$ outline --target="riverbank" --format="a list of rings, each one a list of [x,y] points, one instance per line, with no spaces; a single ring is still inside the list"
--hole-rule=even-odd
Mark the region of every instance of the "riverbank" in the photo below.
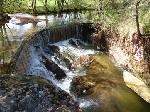
[[[96,102],[96,104],[88,108],[85,108],[85,112],[92,112],[90,111],[99,112],[149,112],[150,110],[150,104],[146,102],[132,90],[127,87],[124,81],[123,74],[123,72],[116,67],[109,56],[102,54],[100,55],[93,55],[92,58],[94,61],[87,67],[87,71],[85,76],[81,76],[74,78],[73,82],[72,83],[72,93],[73,93],[80,98],[87,99]],[[131,81],[130,79],[129,83]]]

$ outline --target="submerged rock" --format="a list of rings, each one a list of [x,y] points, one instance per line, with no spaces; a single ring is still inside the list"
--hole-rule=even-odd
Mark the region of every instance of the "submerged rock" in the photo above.
[[[71,88],[71,92],[78,96],[81,96],[91,94],[93,90],[94,85],[95,87],[95,82],[91,82],[91,81],[84,77],[78,77],[74,78],[71,85],[72,85]]]
[[[72,67],[77,69],[78,67],[78,69],[86,67],[88,67],[91,62],[93,61],[92,56],[88,55],[81,55],[80,57],[73,62]]]
[[[76,40],[79,47],[80,46],[84,46],[84,45],[80,40]]]
[[[77,43],[73,40],[71,38],[69,41],[69,44],[75,47],[78,47]]]
[[[54,62],[52,60],[45,58],[47,57],[42,56],[42,61],[44,65],[47,69],[48,70],[52,72],[54,75],[55,73],[55,78],[59,80],[65,78],[66,76],[65,72]]]
[[[88,112],[141,112],[141,111],[145,112],[149,112],[150,110],[150,104],[146,102],[139,96],[133,91],[126,86],[123,79],[122,73],[113,63],[108,56],[102,55],[95,55],[97,56],[93,56],[94,60],[89,66],[87,69],[86,75],[77,77],[78,78],[73,79],[73,81],[71,87],[71,92],[77,96],[85,99],[86,100],[90,100],[90,99],[96,103],[96,106],[92,108],[85,108],[85,112],[87,111]]]
[[[58,53],[59,51],[59,47],[54,45],[48,45],[49,50],[53,52],[54,53]]]
[[[84,45],[80,40],[76,40],[70,39],[69,42],[69,44],[77,48],[78,47],[84,47]]]

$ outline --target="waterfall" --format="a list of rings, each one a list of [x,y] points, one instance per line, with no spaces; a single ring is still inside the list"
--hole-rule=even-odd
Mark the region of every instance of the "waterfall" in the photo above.
[[[47,79],[53,83],[55,85],[68,93],[73,96],[70,91],[71,81],[72,83],[73,78],[79,76],[86,75],[86,70],[85,72],[84,66],[86,66],[93,61],[90,59],[90,55],[99,53],[100,52],[89,48],[89,45],[78,39],[70,38],[72,39],[69,39],[52,44],[48,44],[48,47],[46,48],[42,48],[39,46],[33,47],[32,50],[31,58],[30,62],[31,66],[28,72],[28,74],[35,75],[46,78]],[[43,56],[48,60],[51,62],[56,64],[57,66],[56,67],[60,68],[66,75],[61,79],[57,79],[55,74],[51,71],[47,69],[43,62],[42,58]],[[83,107],[89,105],[93,105],[93,103],[92,101],[88,101],[81,99],[79,100],[81,107]],[[48,66],[53,66],[55,67],[54,65],[50,65]]]
[[[70,88],[70,84],[72,80],[75,76],[78,76],[85,75],[85,70],[83,70],[83,69],[85,65],[86,64],[90,63],[91,60],[90,60],[88,55],[97,53],[99,52],[93,49],[84,49],[89,45],[83,42],[78,39],[74,39],[72,38],[70,39],[58,42],[53,44],[49,44],[49,50],[48,48],[46,53],[46,49],[47,48],[43,49],[38,46],[32,48],[31,54],[31,58],[30,62],[31,66],[29,72],[28,70],[28,74],[40,76],[50,80],[56,85],[67,92],[70,93],[69,88]],[[57,80],[54,78],[55,74],[48,70],[46,68],[42,62],[42,56],[43,56],[50,60],[54,63],[58,65],[58,67],[64,71],[66,75],[66,77],[61,80]],[[82,58],[83,58],[83,60],[79,59]],[[58,49],[58,51],[55,50]],[[80,46],[79,44],[80,42]]]
[[[92,54],[95,54],[100,52],[96,50],[93,45],[86,43],[80,40],[84,40],[89,37],[86,36],[88,35],[82,34],[85,26],[81,24],[68,24],[70,25],[59,26],[47,29],[44,29],[37,33],[33,35],[22,44],[16,54],[14,58],[16,60],[14,60],[15,70],[20,74],[33,75],[42,77],[48,80],[52,83],[59,88],[60,88],[68,93],[72,96],[74,97],[74,96],[70,91],[71,81],[72,83],[73,78],[81,76],[86,75],[86,71],[85,68],[93,61],[91,57]],[[89,100],[89,101],[77,98],[76,100],[78,100],[81,106],[81,107],[89,105],[93,105],[93,101]],[[87,25],[86,28],[87,30]]]

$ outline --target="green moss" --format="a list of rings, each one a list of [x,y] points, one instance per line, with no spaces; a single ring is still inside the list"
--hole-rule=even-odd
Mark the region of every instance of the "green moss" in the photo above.
[[[16,74],[18,75],[14,74],[16,75],[4,74],[2,75],[0,75],[0,78],[1,80],[4,84],[6,86],[9,88],[13,88],[24,85],[29,85],[38,84],[48,88],[55,88],[45,79],[40,77],[34,76],[28,76],[22,75]]]

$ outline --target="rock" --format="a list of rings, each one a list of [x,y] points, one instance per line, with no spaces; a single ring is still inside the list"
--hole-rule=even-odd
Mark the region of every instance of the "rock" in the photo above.
[[[69,44],[75,47],[79,47],[78,46],[74,40],[70,39],[69,42]]]
[[[95,85],[95,82],[93,82],[83,77],[77,77],[73,79],[71,86],[71,92],[78,96],[82,96],[86,95],[91,94],[93,90],[92,90]]]
[[[38,84],[34,84],[34,87],[38,87]]]
[[[70,112],[70,111],[67,107],[63,106],[58,108],[57,107],[56,112]]]
[[[59,49],[60,50],[58,46],[52,45],[48,45],[48,49],[54,53],[59,53]]]
[[[47,70],[51,71],[54,75],[55,73],[55,78],[59,80],[65,78],[66,76],[65,72],[56,64],[51,60],[47,59],[46,57],[42,56],[44,66],[48,69]]]
[[[0,21],[7,21],[11,19],[9,15],[8,17],[8,14],[0,14]]]
[[[69,59],[68,59],[64,57],[63,56],[63,60],[65,64],[70,71],[72,64]]]
[[[55,59],[55,61],[56,59],[58,63],[65,66],[70,70],[72,65],[72,64],[68,58],[67,58],[63,55],[59,53],[54,57]]]
[[[2,80],[2,76],[0,74],[0,81],[1,83],[0,88],[4,85],[3,87],[4,89],[9,88],[5,93],[0,96],[0,112],[56,112],[62,108],[64,110],[66,110],[70,112],[79,112],[79,107],[78,103],[74,101],[72,97],[64,91],[57,88],[51,83],[40,77],[31,76],[33,77],[27,76],[22,76],[18,75],[13,78],[8,78],[11,76],[7,75],[7,79],[6,81]],[[34,89],[36,88],[37,90],[35,91]],[[4,79],[5,76],[3,76],[3,79]],[[1,93],[1,88],[0,91]],[[62,103],[65,102],[67,103]]]
[[[93,61],[92,56],[88,55],[82,55],[77,59],[76,59],[72,65],[73,68],[81,68],[86,67]]]
[[[43,49],[44,53],[52,55],[53,55],[55,54],[51,51],[53,50],[51,50],[47,47],[46,47]]]
[[[84,46],[84,45],[80,40],[76,40],[78,46]]]

